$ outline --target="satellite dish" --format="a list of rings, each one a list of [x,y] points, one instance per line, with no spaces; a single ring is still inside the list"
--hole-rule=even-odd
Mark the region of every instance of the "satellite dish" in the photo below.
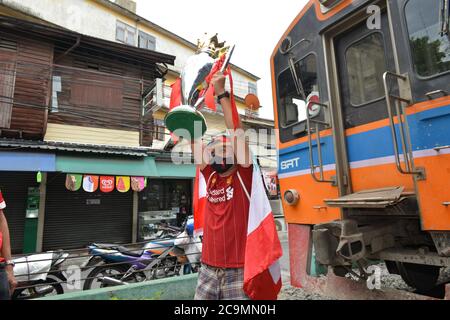
[[[248,94],[245,98],[245,104],[247,108],[254,111],[260,108],[260,102],[257,96],[253,94]]]

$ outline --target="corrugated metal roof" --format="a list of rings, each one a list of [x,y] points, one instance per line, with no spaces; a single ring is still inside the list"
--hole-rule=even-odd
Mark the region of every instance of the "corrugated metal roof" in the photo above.
[[[125,147],[101,145],[78,144],[70,143],[49,142],[35,141],[16,139],[8,139],[4,138],[0,140],[0,147],[21,148],[43,150],[52,150],[74,152],[105,154],[136,156],[141,157],[156,153],[151,148],[139,147]]]

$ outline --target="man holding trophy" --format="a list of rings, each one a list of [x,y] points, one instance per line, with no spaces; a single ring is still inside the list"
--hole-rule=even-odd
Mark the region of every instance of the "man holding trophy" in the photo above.
[[[204,190],[204,202],[201,209],[194,207],[195,230],[200,222],[203,235],[202,266],[199,272],[198,282],[195,296],[195,300],[244,300],[258,296],[250,293],[260,289],[261,285],[257,284],[246,290],[243,274],[248,275],[247,258],[249,249],[247,245],[250,207],[254,174],[252,158],[234,101],[232,80],[230,76],[231,93],[225,90],[226,74],[231,72],[226,68],[234,48],[224,48],[224,44],[218,42],[216,36],[200,44],[198,53],[189,59],[185,68],[181,75],[180,101],[181,105],[172,109],[166,117],[166,124],[169,130],[177,136],[189,139],[197,168],[197,182],[201,179]],[[217,136],[205,146],[201,140],[206,130],[206,121],[198,110],[206,100],[207,107],[215,108],[215,102],[221,104],[228,133]],[[276,298],[278,287],[262,298]],[[273,250],[277,260],[281,255],[281,244]],[[274,222],[269,228],[273,228],[278,242]],[[262,269],[253,264],[254,269]],[[262,260],[270,261],[271,257]],[[281,280],[277,284],[281,288]],[[177,93],[174,89],[172,96]],[[269,238],[275,238],[269,234]]]
[[[252,175],[252,163],[247,143],[243,140],[243,131],[240,136],[235,132],[229,136],[225,135],[214,138],[212,142],[205,147],[203,154],[207,156],[199,165],[206,182],[207,190],[207,200],[204,217],[204,231],[202,257],[202,266],[199,276],[195,299],[205,300],[234,299],[248,299],[243,290],[245,250],[249,209],[249,200],[245,193],[251,193]],[[222,106],[226,124],[228,129],[234,130],[231,105],[229,94],[225,90],[225,76],[221,73],[217,73],[211,81],[219,101]],[[240,125],[235,129],[241,129]],[[198,144],[195,148],[199,149]]]

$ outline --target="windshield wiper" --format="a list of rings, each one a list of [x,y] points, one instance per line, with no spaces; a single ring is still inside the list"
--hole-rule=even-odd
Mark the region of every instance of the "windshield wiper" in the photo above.
[[[289,67],[291,72],[292,78],[293,78],[297,93],[302,99],[304,101],[306,101],[306,96],[303,85],[300,78],[297,74],[294,61],[292,57],[289,57]]]
[[[450,33],[450,0],[441,0],[440,20],[441,24],[441,28],[440,35],[443,36],[447,35],[447,37]]]

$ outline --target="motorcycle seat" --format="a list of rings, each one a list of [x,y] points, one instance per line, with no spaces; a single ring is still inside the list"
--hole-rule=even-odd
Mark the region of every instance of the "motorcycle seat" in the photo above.
[[[131,250],[125,247],[115,244],[101,244],[95,243],[93,245],[100,249],[111,250],[115,250],[121,253],[122,254],[135,257],[139,257],[142,256],[143,252],[143,250]]]
[[[100,243],[93,243],[92,246],[94,246],[100,249],[107,249],[105,250],[110,249],[117,248],[118,246],[118,244],[114,244]]]
[[[119,246],[118,248],[117,246],[117,250],[121,253],[125,255],[136,257],[141,257],[144,251],[142,250],[136,250],[130,251],[130,249],[123,247]]]

